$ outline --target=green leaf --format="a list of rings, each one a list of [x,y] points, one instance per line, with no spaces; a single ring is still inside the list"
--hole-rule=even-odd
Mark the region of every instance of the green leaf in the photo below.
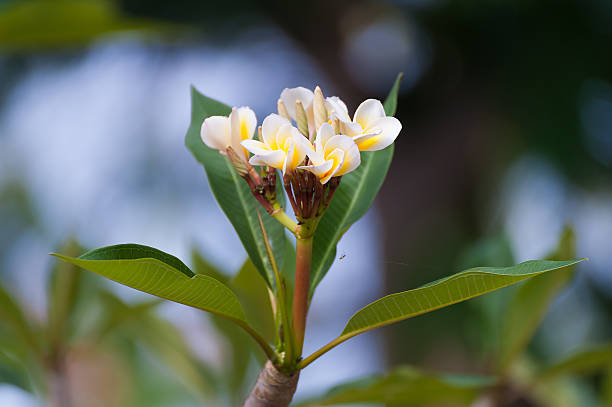
[[[324,396],[320,398],[307,401],[302,405],[332,405],[350,403],[385,403],[389,405],[414,406],[438,405],[467,406],[478,396],[479,392],[495,383],[494,379],[488,377],[472,376],[439,375],[423,372],[407,366],[398,368],[385,376],[377,375],[357,380],[335,387]]]
[[[310,296],[312,296],[316,287],[323,278],[333,263],[336,256],[336,246],[342,236],[351,225],[364,216],[373,202],[385,178],[393,156],[394,144],[382,150],[373,152],[361,152],[361,164],[356,170],[344,176],[330,204],[316,230],[313,243],[313,253],[311,271]],[[384,104],[386,115],[391,116],[395,114],[397,103],[397,96],[402,75],[400,72]]]
[[[582,260],[558,261],[534,260],[521,263],[515,266],[502,268],[488,267],[473,268],[428,284],[419,288],[386,296],[358,311],[349,321],[342,334],[353,336],[372,329],[419,315],[478,296],[547,272],[576,264]]]
[[[116,332],[122,325],[127,324],[131,321],[137,320],[147,313],[151,311],[160,304],[162,300],[156,299],[149,301],[139,303],[135,305],[120,307],[115,305],[120,304],[120,300],[110,293],[103,291],[98,294],[104,304],[104,313],[101,319],[88,333],[88,337],[92,343],[103,342]]]
[[[529,405],[560,407],[597,407],[610,406],[610,404],[602,404],[598,398],[593,384],[573,377],[559,377],[558,380],[554,380],[544,383],[538,383],[537,386],[532,381],[528,386],[534,390],[530,391],[533,395],[531,401],[538,404],[524,404]]]
[[[267,341],[271,341],[274,337],[274,323],[268,287],[259,274],[251,261],[247,259],[236,276],[232,279],[225,276],[205,261],[200,254],[194,251],[192,260],[195,269],[205,270],[209,273],[219,275],[236,293],[246,312],[248,318]],[[238,405],[245,398],[245,386],[250,383],[248,377],[250,363],[254,355],[257,359],[261,355],[245,333],[223,318],[213,316],[212,321],[219,334],[223,336],[228,348],[223,361],[224,393],[231,395],[231,405]],[[265,359],[261,357],[262,365]]]
[[[154,248],[133,244],[123,244],[101,248],[88,252],[77,258],[56,254],[54,256],[105,277],[141,291],[219,315],[242,324],[247,324],[245,314],[236,296],[229,288],[213,278],[202,274],[195,274],[182,262],[177,258]]]
[[[48,321],[47,325],[48,337],[51,349],[54,351],[64,346],[74,328],[73,324],[75,318],[75,314],[78,309],[77,304],[78,297],[82,287],[81,280],[84,275],[75,265],[65,262],[53,261],[56,263],[49,276],[48,283]],[[62,247],[61,251],[72,256],[78,256],[83,250],[76,241],[69,241]]]
[[[232,278],[226,275],[212,265],[196,250],[192,248],[191,257],[191,263],[194,271],[199,274],[205,274],[212,277],[230,287],[237,296],[245,311],[248,320],[255,329],[269,342],[273,342],[275,334],[275,328],[269,288],[261,276],[257,271],[251,260],[247,259],[236,275]]]
[[[539,374],[539,381],[549,380],[563,374],[588,374],[612,368],[612,344],[608,343],[595,348],[583,350],[545,368]]]
[[[523,351],[535,333],[541,321],[544,317],[550,304],[556,296],[571,280],[575,271],[575,267],[568,267],[555,273],[549,273],[535,277],[527,281],[513,292],[504,310],[500,335],[501,345],[498,354],[499,367],[501,371],[507,370],[511,364]],[[556,250],[547,257],[551,260],[558,260],[576,257],[575,242],[575,237],[571,228],[566,228],[563,232]]]
[[[258,273],[250,259],[247,259],[242,267],[231,283],[231,287],[236,293],[245,310],[248,319],[257,330],[262,333],[263,337],[270,342],[273,342],[275,337],[275,326],[274,317],[270,300],[270,294],[267,286],[264,281]]]
[[[397,102],[400,85],[403,77],[403,73],[401,71],[397,76],[395,81],[391,89],[389,94],[383,104],[384,109],[387,116],[394,116],[396,112],[397,108]]]
[[[250,384],[249,377],[249,367],[252,360],[252,356],[258,357],[260,355],[253,343],[244,332],[226,320],[213,315],[212,321],[216,330],[223,338],[227,346],[227,351],[224,355],[222,366],[222,371],[223,377],[222,384],[225,388],[225,394],[230,395],[232,401],[231,405],[238,405],[243,401],[246,396],[246,386]],[[266,360],[261,359],[261,367]]]
[[[186,145],[198,162],[204,166],[210,187],[217,201],[235,229],[249,256],[255,266],[270,287],[275,287],[273,269],[266,250],[255,209],[259,204],[255,199],[246,183],[236,172],[227,158],[215,150],[208,148],[200,138],[200,128],[205,118],[215,115],[222,115],[226,116],[232,111],[229,107],[205,96],[192,87],[191,91],[192,101],[191,123],[186,136]],[[283,225],[264,213],[262,217],[267,234],[279,268],[282,267],[282,256],[286,239]],[[279,201],[284,196],[279,193]]]
[[[293,300],[293,292],[295,280],[296,258],[296,248],[293,242],[288,241],[285,247],[285,258],[283,266],[281,270],[281,279],[282,279],[286,289],[286,305],[288,311],[291,307]]]
[[[601,394],[602,392],[602,399],[603,405],[608,406],[612,406],[612,366],[607,371],[603,379],[602,389]]]
[[[211,264],[202,256],[200,252],[194,248],[192,248],[191,253],[191,263],[193,270],[197,274],[202,274],[207,275],[227,285],[230,283],[230,278]]]
[[[0,283],[0,331],[4,331],[10,336],[18,340],[20,344],[23,344],[28,351],[33,356],[39,355],[41,351],[39,342],[36,333],[27,317],[20,306],[5,289]]]
[[[0,383],[6,383],[19,387],[28,392],[34,393],[35,388],[28,374],[28,369],[32,369],[39,368],[38,364],[25,354],[22,344],[15,338],[10,337],[6,332],[0,331]]]
[[[528,261],[515,266],[502,268],[496,267],[485,267],[473,268],[433,282],[419,288],[386,296],[368,305],[355,313],[348,322],[340,336],[307,358],[300,364],[303,368],[321,355],[339,344],[359,334],[451,305],[510,285],[541,274],[576,264],[583,260],[558,261],[536,260]]]
[[[131,305],[125,303],[113,294],[107,292],[102,295],[103,305],[109,321],[121,321],[128,338],[142,345],[154,357],[163,362],[164,366],[172,370],[193,394],[204,400],[213,395],[216,389],[214,388],[215,376],[210,367],[200,362],[190,349],[177,328],[170,322],[157,316],[152,311],[157,302],[148,302]],[[113,327],[118,328],[119,324]]]

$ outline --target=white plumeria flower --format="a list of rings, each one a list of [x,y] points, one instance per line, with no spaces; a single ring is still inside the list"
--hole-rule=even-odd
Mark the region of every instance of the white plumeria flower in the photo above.
[[[394,117],[386,116],[382,103],[375,99],[368,99],[361,103],[355,112],[353,120],[350,119],[346,105],[338,98],[331,97],[326,99],[326,106],[330,115],[338,118],[341,123],[341,129],[343,133],[353,138],[360,151],[373,151],[382,150],[393,143],[401,130],[402,126],[399,120]]]
[[[251,140],[244,140],[241,144],[249,151],[254,154],[249,161],[252,165],[266,165],[281,170],[284,174],[295,169],[305,159],[307,151],[312,150],[312,146],[308,140],[300,133],[298,129],[291,125],[289,120],[276,114],[271,114],[264,119],[262,126],[262,135],[263,141]]]
[[[223,116],[212,116],[205,119],[201,127],[201,137],[204,143],[209,147],[218,150],[225,156],[227,148],[230,147],[238,154],[248,160],[248,152],[242,147],[241,142],[253,137],[257,124],[257,120],[254,112],[248,107],[234,107],[229,117]]]
[[[296,102],[299,100],[302,104],[306,113],[310,135],[314,134],[316,129],[314,117],[314,107],[313,105],[314,95],[313,91],[303,87],[297,87],[295,88],[285,88],[281,93],[280,99],[284,104],[291,119],[296,120]],[[325,105],[328,112],[328,116],[331,117],[337,106],[343,107],[348,122],[349,120],[346,106],[342,100],[335,96],[327,97]]]
[[[298,87],[294,88],[285,88],[281,93],[280,98],[286,107],[290,117],[294,120],[296,120],[296,102],[301,101],[307,116],[309,130],[314,128],[314,116],[313,105],[314,93],[309,89],[302,87]]]
[[[333,177],[344,175],[352,171],[360,165],[360,152],[358,147],[351,137],[344,135],[335,135],[333,128],[330,124],[324,122],[319,129],[315,141],[315,149],[308,152],[307,154],[313,165],[301,166],[297,168],[308,170],[317,176],[322,184],[326,183]]]
[[[348,113],[348,109],[346,105],[340,98],[336,96],[331,97],[327,97],[325,101],[325,105],[329,116],[332,120],[336,116],[341,122],[351,122],[351,120]]]

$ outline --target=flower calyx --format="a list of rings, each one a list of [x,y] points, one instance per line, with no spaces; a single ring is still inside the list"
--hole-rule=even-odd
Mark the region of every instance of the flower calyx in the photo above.
[[[272,215],[277,209],[276,186],[276,173],[274,168],[266,167],[263,173],[263,177],[258,172],[250,163],[237,154],[231,146],[226,149],[226,154],[235,170],[247,183],[253,195],[266,211],[267,213]]]
[[[314,234],[314,228],[329,205],[334,194],[340,183],[341,177],[334,177],[324,184],[320,182],[316,175],[309,171],[298,168],[298,169],[285,174],[283,178],[284,187],[295,215],[301,228],[302,237],[309,237],[306,225],[312,225]],[[305,164],[309,164],[308,159]]]

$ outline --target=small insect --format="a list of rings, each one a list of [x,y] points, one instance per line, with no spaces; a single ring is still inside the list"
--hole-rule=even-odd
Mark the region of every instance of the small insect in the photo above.
[[[346,256],[346,254],[342,254],[339,258],[339,260],[341,260],[345,258]]]

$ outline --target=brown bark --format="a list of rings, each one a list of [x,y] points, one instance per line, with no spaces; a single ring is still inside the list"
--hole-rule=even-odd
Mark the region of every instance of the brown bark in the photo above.
[[[288,407],[296,390],[299,377],[299,371],[290,376],[283,374],[274,366],[272,362],[267,361],[264,368],[260,374],[254,387],[249,396],[245,402],[244,407]]]

